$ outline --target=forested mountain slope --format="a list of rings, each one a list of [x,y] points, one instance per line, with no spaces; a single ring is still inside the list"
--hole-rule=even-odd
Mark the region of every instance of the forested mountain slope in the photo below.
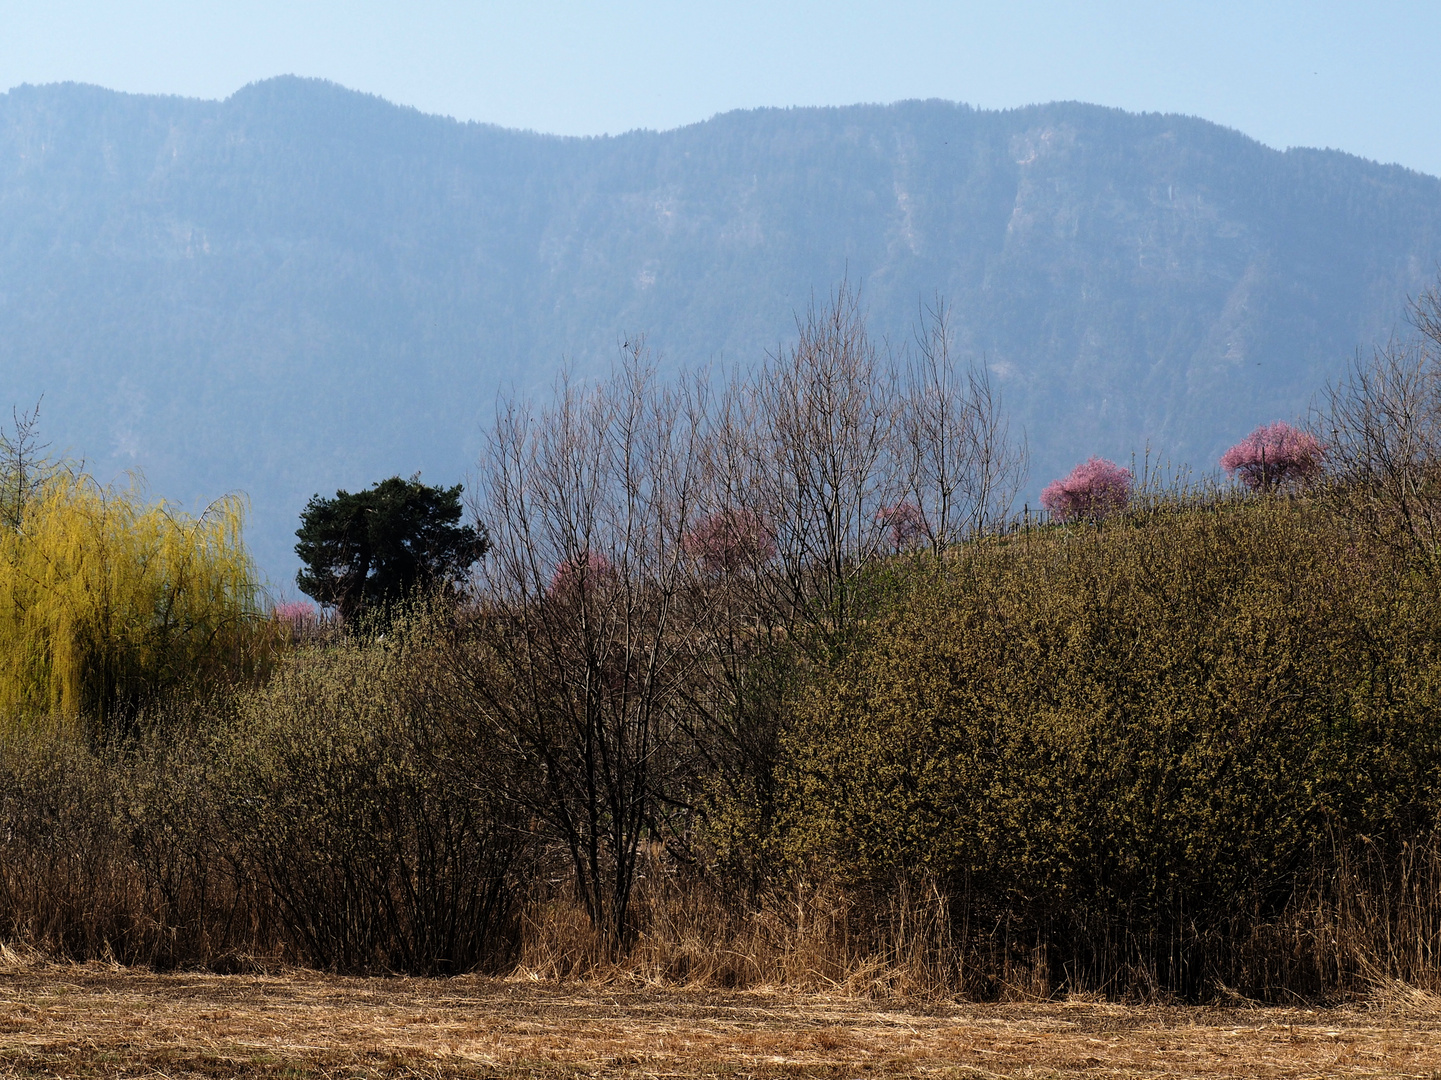
[[[1406,296],[1430,281],[1441,262],[1441,180],[1330,151],[1275,151],[1205,121],[1064,103],[991,113],[942,102],[730,113],[680,130],[590,139],[558,138],[436,118],[321,82],[284,78],[253,85],[220,102],[125,95],[79,84],[16,88],[0,99],[0,403],[30,405],[42,394],[47,435],[107,475],[138,466],[162,495],[194,501],[241,489],[255,504],[254,549],[277,581],[293,572],[292,529],[306,497],[421,469],[428,482],[453,482],[474,464],[499,387],[547,384],[566,356],[583,368],[606,364],[622,337],[642,331],[667,364],[749,363],[788,338],[796,311],[846,277],[860,286],[876,337],[905,340],[920,303],[940,293],[952,304],[960,348],[989,362],[1033,458],[1028,494],[1090,452],[1125,459],[1149,443],[1160,456],[1206,466],[1257,422],[1296,415],[1354,351],[1399,326]]]

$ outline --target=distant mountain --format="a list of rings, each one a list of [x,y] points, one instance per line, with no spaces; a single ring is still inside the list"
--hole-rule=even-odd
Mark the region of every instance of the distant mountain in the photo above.
[[[1029,493],[1092,452],[1124,460],[1148,444],[1163,457],[1207,467],[1255,423],[1296,415],[1357,348],[1388,334],[1441,262],[1441,180],[1334,152],[1274,150],[1202,120],[1062,103],[994,113],[943,102],[731,113],[676,131],[565,139],[431,117],[326,83],[284,77],[248,87],[223,102],[125,95],[83,85],[23,86],[0,97],[0,402],[28,405],[43,393],[45,431],[105,475],[140,466],[158,493],[195,503],[235,489],[252,496],[256,555],[281,585],[292,576],[294,520],[307,497],[401,473],[452,483],[474,466],[499,386],[544,387],[564,357],[587,369],[610,360],[622,336],[641,331],[669,363],[754,362],[792,333],[794,313],[845,277],[860,284],[876,335],[904,339],[921,301],[942,293],[953,305],[962,348],[989,361],[1033,455]]]

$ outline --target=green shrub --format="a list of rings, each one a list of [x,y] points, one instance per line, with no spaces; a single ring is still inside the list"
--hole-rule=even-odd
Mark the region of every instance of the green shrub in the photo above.
[[[229,968],[238,963],[282,959],[343,971],[451,973],[504,964],[518,942],[513,872],[530,839],[506,789],[487,787],[457,762],[460,737],[470,764],[484,757],[483,736],[460,730],[440,708],[442,670],[419,629],[401,619],[385,643],[346,642],[295,650],[260,690],[227,689],[197,703],[174,699],[152,707],[132,736],[88,745],[42,725],[16,730],[0,746],[0,940],[24,940],[61,956],[166,966],[195,965]]]
[[[502,963],[512,950],[515,931],[511,871],[528,838],[508,792],[487,786],[455,763],[454,726],[443,713],[435,680],[447,677],[431,663],[421,632],[396,625],[389,643],[362,645],[351,641],[325,650],[301,650],[263,689],[246,696],[229,739],[222,815],[233,844],[236,875],[253,875],[274,903],[292,950],[309,964],[337,970],[454,973]],[[467,759],[484,752],[472,743],[483,736],[467,732]]]
[[[123,742],[90,747],[53,731],[14,732],[0,744],[0,940],[23,940],[58,955],[79,959],[97,958],[162,967],[205,965],[223,968],[258,957],[276,955],[279,943],[267,899],[227,870],[214,797],[215,771],[205,738],[154,732]]]
[[[965,546],[941,572],[919,574],[908,598],[870,626],[865,643],[803,694],[781,768],[785,842],[794,865],[873,891],[925,873],[943,882],[967,926],[1059,960],[1076,984],[1107,985],[1142,967],[1175,991],[1196,992],[1214,978],[1246,979],[1238,946],[1258,925],[1279,918],[1330,847],[1359,837],[1392,852],[1432,829],[1441,785],[1435,597],[1405,567],[1357,549],[1342,523],[1303,503],[1244,499],[1198,508],[1155,506],[1103,529],[1052,530]]]

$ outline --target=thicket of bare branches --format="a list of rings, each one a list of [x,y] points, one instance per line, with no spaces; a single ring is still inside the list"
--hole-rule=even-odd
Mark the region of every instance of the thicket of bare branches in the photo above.
[[[953,345],[948,306],[939,298],[923,312],[913,352],[907,356],[905,394],[901,410],[901,433],[908,493],[918,513],[923,532],[937,553],[956,541],[1002,524],[1009,516],[1012,503],[1025,478],[1026,457],[1024,446],[1013,438],[985,364],[967,363],[963,368],[952,355]]]
[[[1378,539],[1407,548],[1434,569],[1441,536],[1441,286],[1432,286],[1410,304],[1410,319],[1418,334],[1408,339],[1393,338],[1367,356],[1357,355],[1345,377],[1325,390],[1317,426],[1321,429],[1332,496],[1340,500],[1347,515]]]
[[[477,497],[496,547],[486,566],[477,635],[462,663],[473,723],[493,728],[521,778],[515,794],[565,847],[580,898],[605,951],[617,949],[627,936],[629,903],[642,839],[661,833],[679,758],[684,705],[697,675],[692,581],[682,541],[699,497],[703,397],[700,390],[660,386],[641,347],[632,347],[610,381],[589,387],[563,377],[552,403],[539,409],[515,401],[502,409]]]
[[[955,363],[942,307],[918,334],[919,350],[900,370],[870,342],[856,294],[844,288],[800,319],[795,344],[713,394],[701,375],[662,384],[642,345],[630,345],[609,379],[591,384],[564,376],[550,404],[504,403],[486,455],[474,509],[493,539],[473,634],[464,647],[469,721],[498,735],[526,777],[517,794],[564,848],[582,902],[604,951],[622,947],[629,932],[629,905],[643,841],[679,840],[718,776],[731,787],[727,797],[764,812],[778,732],[776,671],[843,643],[858,618],[866,570],[893,548],[896,506],[912,505],[925,523],[922,538],[933,553],[998,520],[1020,481],[1022,456],[1010,440],[984,369]]]
[[[8,432],[0,427],[0,523],[13,528],[19,528],[25,504],[36,495],[51,469],[45,455],[50,444],[39,441],[39,402],[30,410],[21,414],[18,408],[12,408],[12,424]]]

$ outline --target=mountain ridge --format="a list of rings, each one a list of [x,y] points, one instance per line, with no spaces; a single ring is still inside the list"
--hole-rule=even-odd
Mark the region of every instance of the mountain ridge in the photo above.
[[[565,356],[583,372],[603,368],[621,338],[642,331],[669,365],[753,363],[789,338],[795,313],[846,277],[860,285],[876,337],[903,342],[919,305],[939,293],[952,305],[961,352],[987,361],[1033,452],[1031,490],[1093,452],[1121,459],[1146,447],[1202,468],[1258,422],[1293,417],[1355,351],[1400,326],[1406,295],[1426,286],[1441,264],[1441,179],[1333,150],[1275,149],[1203,119],[1061,102],[993,112],[941,101],[729,112],[679,129],[561,137],[439,117],[317,80],[283,77],[246,86],[224,101],[119,94],[77,83],[17,88],[0,97],[0,367],[19,406],[45,395],[45,429],[108,473],[139,465],[160,493],[194,504],[237,487],[252,495],[257,556],[282,585],[294,566],[289,534],[306,497],[400,473],[451,483],[475,463],[497,390],[544,388]]]

